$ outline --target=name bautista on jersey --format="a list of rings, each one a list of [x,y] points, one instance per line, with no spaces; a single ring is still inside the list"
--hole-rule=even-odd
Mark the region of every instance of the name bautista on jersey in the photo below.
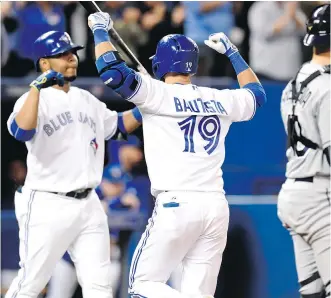
[[[43,129],[48,136],[51,136],[54,132],[59,130],[61,126],[65,126],[74,122],[73,118],[69,110],[60,114],[56,115],[56,117],[52,119],[49,120],[49,123],[43,125]],[[92,129],[95,134],[96,131],[96,124],[94,120],[89,116],[85,113],[81,112],[79,112],[78,117],[78,122],[81,122],[82,124],[86,124]]]
[[[212,114],[218,113],[228,115],[228,114],[220,102],[214,100],[208,101],[203,101],[203,100],[199,98],[191,100],[180,99],[176,97],[174,97],[174,103],[176,111],[177,112],[186,112],[188,111],[198,113],[214,113]]]

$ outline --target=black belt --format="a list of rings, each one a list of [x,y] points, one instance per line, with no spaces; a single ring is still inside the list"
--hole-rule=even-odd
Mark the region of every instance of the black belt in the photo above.
[[[295,178],[295,182],[306,182],[313,183],[314,178],[313,176],[311,177],[299,178]]]
[[[77,199],[85,199],[89,194],[92,189],[90,188],[88,188],[83,191],[79,192],[72,191],[67,193],[56,192],[52,192],[52,193],[64,196],[71,197]]]
[[[82,199],[86,198],[92,189],[90,188],[88,188],[83,191],[79,192],[72,191],[67,193],[55,192],[51,192],[51,193],[64,196],[70,197],[78,199]],[[16,190],[17,192],[22,193],[22,186],[18,186]]]

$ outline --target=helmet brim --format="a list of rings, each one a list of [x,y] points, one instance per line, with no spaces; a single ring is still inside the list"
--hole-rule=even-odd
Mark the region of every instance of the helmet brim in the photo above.
[[[48,57],[50,58],[57,55],[65,53],[71,51],[77,51],[85,48],[83,47],[85,46],[73,44],[67,47],[64,47],[60,50],[53,53],[52,54],[52,55],[45,56],[45,58]]]
[[[40,70],[39,64],[39,60],[43,58],[56,58],[56,56],[70,51],[76,51],[84,49],[85,47],[82,45],[71,44],[71,45],[67,47],[63,47],[60,51],[55,51],[57,52],[52,53],[52,55],[46,55],[41,57],[36,61],[35,66],[38,73]]]

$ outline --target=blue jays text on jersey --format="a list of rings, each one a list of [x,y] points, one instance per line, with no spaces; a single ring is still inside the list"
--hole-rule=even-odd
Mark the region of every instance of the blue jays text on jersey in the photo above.
[[[48,136],[50,136],[61,128],[61,126],[63,127],[69,124],[74,122],[73,118],[70,112],[71,111],[67,111],[56,115],[56,118],[49,119],[49,123],[43,125],[43,129]],[[92,117],[85,113],[81,112],[79,112],[78,121],[84,124],[86,123],[93,131],[95,134],[96,130],[96,123]]]

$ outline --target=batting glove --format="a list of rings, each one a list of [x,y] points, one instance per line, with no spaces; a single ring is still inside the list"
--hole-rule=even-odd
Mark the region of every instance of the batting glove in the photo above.
[[[30,87],[34,87],[35,88],[39,91],[43,88],[45,88],[50,87],[54,85],[58,85],[62,87],[64,84],[64,77],[61,73],[53,71],[54,70],[48,70],[42,74],[36,79],[32,82],[31,81]]]
[[[205,44],[216,51],[222,54],[224,54],[228,57],[237,52],[238,52],[238,50],[236,46],[232,44],[232,43],[226,35],[222,32],[218,33],[212,34],[209,37],[209,39],[204,41]]]
[[[101,12],[97,12],[90,15],[89,14],[88,20],[88,24],[93,33],[96,31],[94,30],[103,30],[107,32],[111,29],[113,28],[113,21],[108,13]]]

